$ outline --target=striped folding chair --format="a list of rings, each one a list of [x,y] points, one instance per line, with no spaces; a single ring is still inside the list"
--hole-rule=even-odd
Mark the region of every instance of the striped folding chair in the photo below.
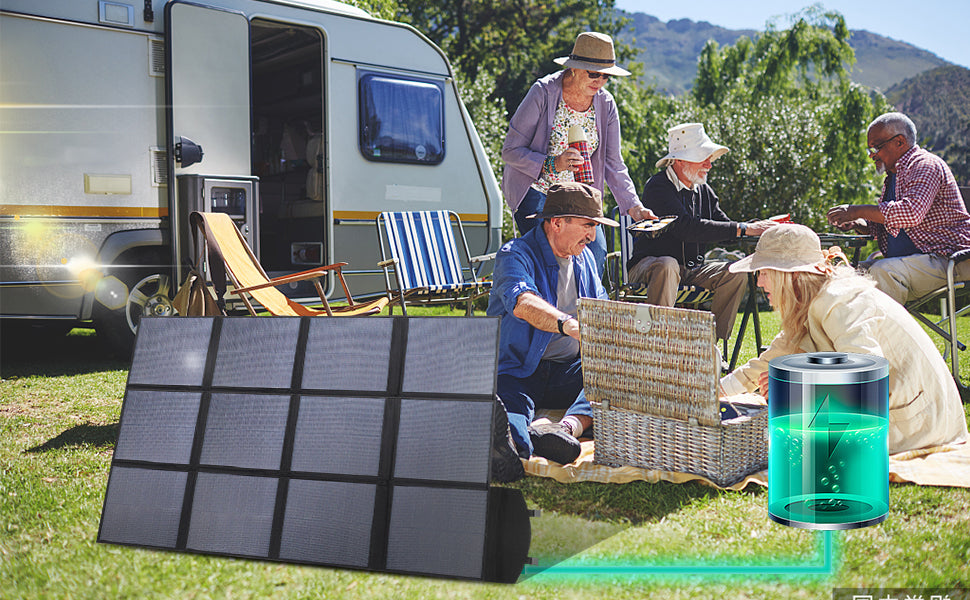
[[[406,304],[438,305],[466,302],[466,315],[472,315],[472,301],[490,292],[491,282],[481,279],[479,272],[486,262],[495,258],[495,253],[477,256],[470,255],[460,218],[453,211],[416,211],[412,212],[383,212],[376,219],[381,255],[379,266],[383,269],[388,301],[393,312],[393,304],[400,304],[403,314],[407,315]]]

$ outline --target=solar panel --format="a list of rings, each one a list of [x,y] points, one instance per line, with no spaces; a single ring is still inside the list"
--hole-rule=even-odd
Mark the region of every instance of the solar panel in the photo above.
[[[490,455],[497,360],[498,320],[493,318],[403,317],[380,318],[196,317],[143,319],[139,327],[97,541],[175,551],[452,578],[515,582],[526,560],[530,537],[529,514],[519,490],[490,487]]]

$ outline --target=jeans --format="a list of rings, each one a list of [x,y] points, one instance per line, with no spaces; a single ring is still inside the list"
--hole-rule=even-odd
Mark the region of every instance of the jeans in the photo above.
[[[526,457],[531,456],[533,449],[528,432],[528,427],[535,418],[535,409],[567,409],[566,415],[572,415],[592,417],[592,411],[584,393],[581,361],[578,356],[571,362],[561,363],[541,360],[536,370],[530,377],[522,378],[499,374],[497,380],[497,394],[506,407],[511,433],[520,454]]]
[[[525,196],[513,215],[520,237],[536,226],[541,220],[537,218],[525,218],[530,215],[540,213],[545,203],[546,195],[530,187]],[[595,240],[588,245],[593,255],[598,275],[602,280],[607,252],[605,234],[602,225],[597,225]]]

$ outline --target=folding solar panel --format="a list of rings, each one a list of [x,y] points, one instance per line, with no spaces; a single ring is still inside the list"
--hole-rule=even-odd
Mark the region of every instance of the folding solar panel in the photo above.
[[[405,317],[374,318],[190,317],[143,319],[139,327],[97,541],[186,552],[453,578],[515,582],[526,560],[530,537],[529,513],[519,490],[490,487],[490,456],[497,364],[498,320],[493,318]]]

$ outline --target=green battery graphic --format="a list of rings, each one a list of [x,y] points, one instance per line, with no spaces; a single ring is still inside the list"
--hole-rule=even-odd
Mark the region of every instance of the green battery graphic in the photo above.
[[[879,356],[834,352],[816,352],[775,358],[769,362],[769,518],[789,526],[812,529],[852,529],[876,524],[885,520],[888,510],[888,416],[887,361]]]

